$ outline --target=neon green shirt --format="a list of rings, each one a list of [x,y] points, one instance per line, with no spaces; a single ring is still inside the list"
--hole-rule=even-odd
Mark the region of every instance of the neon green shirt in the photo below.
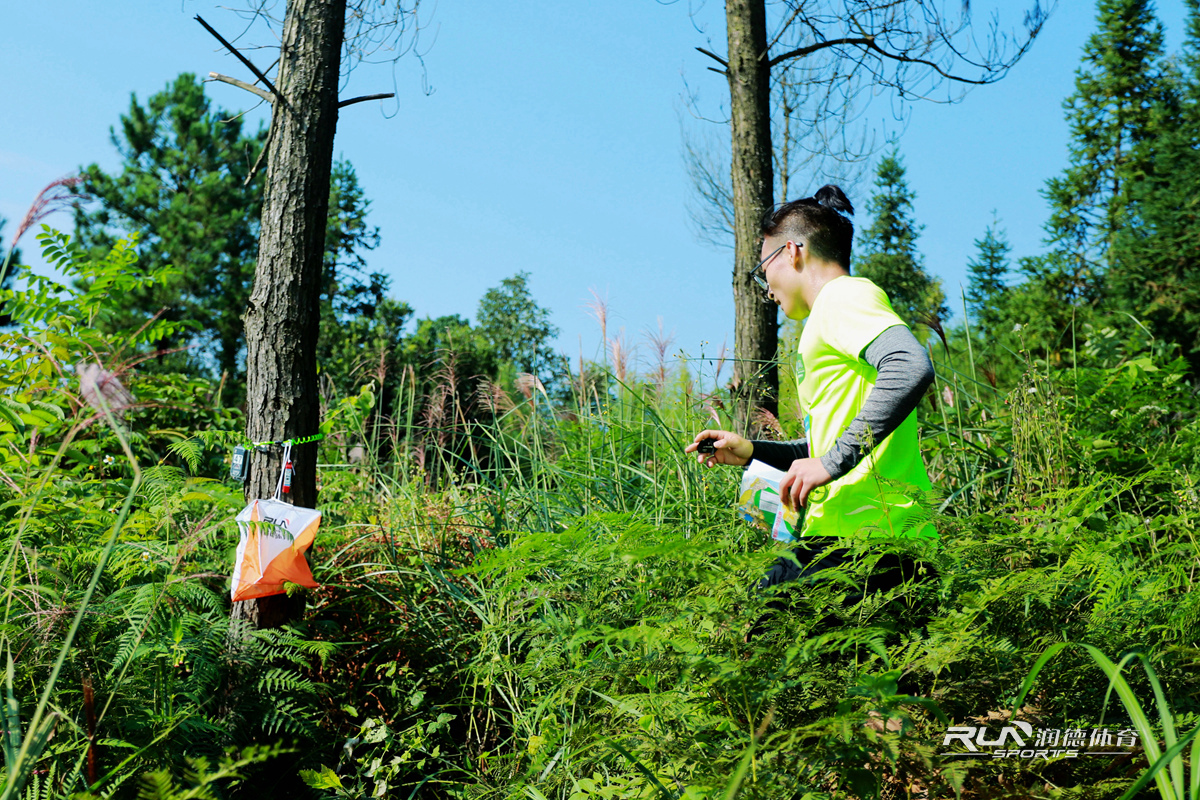
[[[867,279],[845,276],[828,282],[817,296],[799,340],[796,368],[799,399],[806,413],[805,426],[811,456],[818,457],[828,452],[860,411],[877,378],[877,370],[860,358],[864,349],[887,328],[905,324],[894,311],[884,291]],[[803,536],[938,536],[928,519],[928,512],[919,505],[921,494],[933,488],[920,455],[915,410],[887,437],[846,474],[809,494],[802,532]]]

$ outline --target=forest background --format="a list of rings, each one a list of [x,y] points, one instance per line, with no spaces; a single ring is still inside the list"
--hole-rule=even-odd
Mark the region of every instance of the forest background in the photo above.
[[[1195,476],[1200,59],[1200,11],[1189,1],[1180,45],[1169,49],[1150,3],[1103,1],[1065,106],[1072,146],[1045,190],[1044,248],[1016,260],[1002,219],[978,231],[963,293],[951,291],[927,269],[900,137],[871,159],[854,270],[877,279],[929,343],[940,379],[920,411],[944,547],[918,553],[940,576],[883,597],[844,605],[854,591],[836,580],[808,589],[774,635],[745,644],[740,635],[762,609],[744,590],[775,554],[759,533],[732,520],[734,475],[700,472],[678,452],[698,426],[729,421],[720,358],[674,360],[669,332],[649,330],[636,360],[600,296],[589,307],[604,346],[564,360],[553,345],[558,330],[520,270],[484,293],[474,314],[416,318],[372,261],[380,235],[354,164],[343,157],[334,172],[323,281],[321,507],[327,516],[313,563],[319,583],[300,624],[256,633],[229,626],[226,595],[240,491],[221,477],[242,428],[239,322],[257,239],[256,184],[242,185],[265,133],[217,108],[192,74],[172,78],[113,123],[119,167],[83,166],[72,240],[46,230],[12,259],[39,248],[52,271],[17,271],[7,299],[2,417],[7,677],[6,792],[180,797],[188,784],[231,793],[432,796],[1116,796],[1137,792],[1148,761],[1196,726]],[[1061,642],[1087,642],[1112,658],[1140,652],[1150,665],[1118,708],[1103,709],[1104,674],[1086,650],[1067,650],[1045,668],[1022,718],[1054,726],[1133,726],[1145,750],[1116,758],[968,764],[938,752],[948,720],[1002,719],[1040,655]],[[765,436],[794,435],[799,417],[784,378],[780,415],[755,420]],[[1159,795],[1184,797],[1195,767],[1182,761],[1154,778]],[[878,547],[842,576],[851,584],[872,566]],[[1165,692],[1150,723],[1134,703]],[[879,546],[913,550],[902,538]]]

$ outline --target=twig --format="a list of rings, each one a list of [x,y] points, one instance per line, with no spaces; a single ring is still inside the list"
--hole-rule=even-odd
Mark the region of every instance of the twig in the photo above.
[[[729,65],[727,61],[721,58],[707,49],[700,47],[696,47],[695,49],[715,60],[727,69]]]
[[[281,103],[287,108],[286,101],[266,76],[251,62],[204,20],[198,15],[194,18],[226,48],[246,66],[267,88],[273,96],[278,97]]]
[[[265,90],[241,80],[210,71],[208,81],[218,81],[227,83],[243,89],[256,95],[266,102],[270,103],[274,103],[274,96]]]
[[[252,182],[258,171],[269,148],[275,129],[275,115],[272,114],[267,135],[264,141],[261,151],[252,168],[243,182],[243,186],[247,186]]]
[[[889,52],[877,44],[873,35],[864,37],[844,38],[823,41],[784,53],[771,59],[768,64],[772,67],[781,62],[792,58],[804,56],[825,48],[840,45],[859,45],[877,53],[882,57],[903,63],[912,63],[927,66],[944,78],[957,82],[976,85],[984,85],[995,82],[998,78],[972,79],[955,75],[944,70],[940,65],[926,59],[911,57],[901,53]]]
[[[778,43],[781,38],[804,8],[803,3],[798,3],[792,14],[779,30],[776,35],[761,55],[760,59],[766,56],[772,46]]]
[[[379,99],[385,99],[395,97],[395,93],[380,93],[355,97],[350,99],[339,101],[337,107],[340,108],[361,102]]]
[[[877,52],[881,55],[899,62],[921,64],[932,69],[944,78],[962,83],[977,85],[985,85],[996,82],[1000,76],[989,79],[972,79],[958,76],[947,72],[934,62],[925,59],[908,57],[902,54],[888,52],[877,45],[872,38],[867,44],[868,48]],[[1009,67],[1004,67],[1005,72]]]
[[[237,121],[252,111],[256,110],[263,104],[260,102],[252,107],[236,114],[228,119],[221,120],[223,123],[228,124]]]

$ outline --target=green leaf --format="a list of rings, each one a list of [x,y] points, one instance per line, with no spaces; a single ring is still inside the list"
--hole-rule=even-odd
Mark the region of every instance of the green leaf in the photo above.
[[[737,796],[744,781],[751,765],[755,754],[756,746],[753,741],[746,750],[739,762],[738,766],[726,787],[726,790],[723,796],[724,800],[734,800]]]
[[[9,423],[17,433],[24,433],[26,427],[20,416],[23,413],[28,412],[29,406],[6,397],[0,396],[0,418]]]
[[[329,767],[323,765],[320,771],[308,770],[300,770],[300,775],[305,784],[316,789],[339,789],[344,788],[339,776]]]
[[[37,724],[35,729],[26,732],[22,737],[18,702],[14,694],[14,666],[12,655],[8,653],[5,683],[5,720],[6,736],[3,743],[3,750],[5,762],[6,782],[0,800],[7,800],[20,794],[27,780],[32,773],[49,739],[58,718],[57,713],[50,713]]]
[[[1199,725],[1169,748],[1129,787],[1119,800],[1132,800],[1150,781],[1158,778],[1160,772],[1166,767],[1182,766],[1183,761],[1181,753],[1186,746],[1194,739],[1198,742],[1197,735],[1200,731]],[[1195,786],[1198,779],[1193,772],[1191,797],[1195,798]],[[1183,797],[1183,795],[1164,794],[1163,797]],[[1193,763],[1197,751],[1193,747]]]

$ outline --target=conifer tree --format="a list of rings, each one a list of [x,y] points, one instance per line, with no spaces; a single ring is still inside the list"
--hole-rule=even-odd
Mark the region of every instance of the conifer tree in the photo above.
[[[992,223],[988,225],[983,238],[975,240],[976,254],[968,264],[969,283],[966,295],[971,324],[982,334],[994,332],[1002,315],[1002,306],[1008,291],[1008,286],[1005,279],[1009,272],[1009,255],[1011,248],[1004,230],[1000,229],[998,220],[994,217]]]
[[[1115,265],[1106,278],[1106,294],[1113,309],[1127,312],[1147,322],[1156,335],[1179,344],[1195,372],[1200,372],[1200,180],[1200,0],[1185,0],[1188,10],[1188,23],[1178,70],[1167,75],[1175,85],[1157,105],[1159,135],[1153,150],[1153,161],[1144,178],[1131,188],[1131,223],[1117,235]],[[1178,96],[1178,109],[1172,102]]]
[[[1112,248],[1118,232],[1127,224],[1131,187],[1150,167],[1150,143],[1160,131],[1161,111],[1167,98],[1162,77],[1163,31],[1154,14],[1152,0],[1098,0],[1097,29],[1085,44],[1082,64],[1076,73],[1075,92],[1063,103],[1071,132],[1069,165],[1062,176],[1049,180],[1044,191],[1052,210],[1046,228],[1054,253],[1050,265],[1070,295],[1059,299],[1069,303],[1095,301],[1102,273],[1112,265],[1115,252]]]
[[[138,233],[139,262],[148,267],[172,266],[178,274],[172,282],[155,285],[124,299],[124,313],[136,317],[162,312],[165,318],[197,325],[196,333],[167,344],[175,346],[198,344],[215,360],[218,368],[234,374],[242,341],[241,315],[245,308],[257,244],[261,180],[245,185],[245,179],[261,148],[264,132],[244,133],[241,117],[212,106],[196,76],[184,72],[143,105],[135,95],[110,138],[122,159],[121,169],[110,174],[93,164],[82,169],[84,180],[81,189],[99,202],[93,211],[75,210],[76,236],[81,245],[95,253],[106,252],[118,238]]]
[[[245,343],[242,316],[246,311],[257,257],[262,207],[262,176],[258,173],[247,185],[246,178],[261,149],[266,132],[243,133],[241,116],[213,106],[195,76],[185,72],[142,105],[135,96],[110,138],[122,158],[121,170],[107,173],[94,163],[84,169],[82,191],[99,201],[96,209],[75,211],[76,237],[86,249],[105,253],[117,238],[138,233],[139,262],[147,267],[169,265],[179,273],[173,282],[158,284],[123,301],[125,314],[141,318],[162,311],[165,318],[194,324],[194,332],[172,343],[200,356],[179,356],[166,367],[195,368],[210,363],[238,380]],[[321,315],[335,325],[355,315],[371,315],[389,287],[385,276],[367,271],[363,253],[377,246],[379,231],[365,222],[369,204],[350,162],[338,161],[333,165],[321,287]]]
[[[949,315],[940,281],[925,272],[922,258],[917,248],[917,240],[923,227],[915,223],[913,203],[915,196],[906,182],[906,169],[897,147],[882,158],[877,169],[874,192],[866,207],[873,221],[861,234],[857,273],[873,281],[886,292],[896,312],[911,325],[925,322],[933,317],[944,321]]]

